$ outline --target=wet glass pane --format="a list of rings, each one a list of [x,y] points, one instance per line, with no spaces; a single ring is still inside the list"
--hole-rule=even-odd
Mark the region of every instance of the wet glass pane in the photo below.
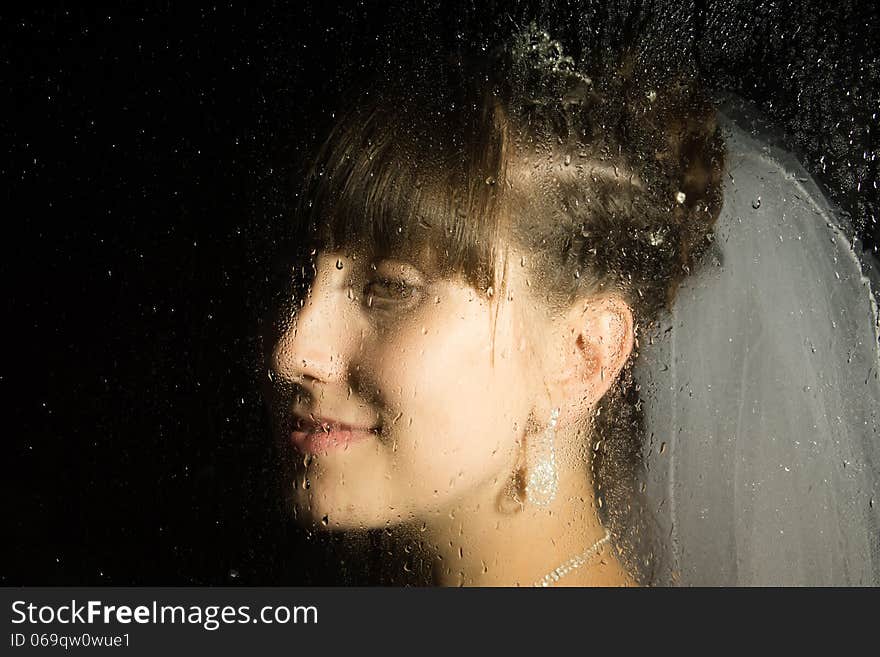
[[[17,540],[0,576],[6,584],[386,584],[406,586],[880,585],[877,505],[880,456],[880,350],[877,169],[878,94],[877,10],[871,3],[715,2],[548,2],[313,4],[261,10],[225,5],[206,10],[33,11],[3,19],[12,37],[4,60],[13,64],[9,138],[10,205],[22,208],[7,267],[16,346],[6,382],[14,435]]]

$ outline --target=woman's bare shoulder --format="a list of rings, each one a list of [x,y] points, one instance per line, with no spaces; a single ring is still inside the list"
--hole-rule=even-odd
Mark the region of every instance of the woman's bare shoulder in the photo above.
[[[635,587],[640,586],[636,580],[622,564],[613,551],[614,550],[605,548],[586,567],[574,572],[567,578],[561,580],[556,586],[579,587]]]

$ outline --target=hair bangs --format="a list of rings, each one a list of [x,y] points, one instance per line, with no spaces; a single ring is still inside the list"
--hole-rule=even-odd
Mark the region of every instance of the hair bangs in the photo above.
[[[337,122],[313,163],[305,182],[298,215],[315,247],[327,250],[352,250],[373,259],[403,258],[436,275],[461,275],[478,289],[486,289],[493,281],[498,218],[495,188],[502,164],[499,157],[486,156],[491,147],[484,135],[462,134],[461,126],[445,120],[442,114],[386,101],[367,111],[361,109]]]

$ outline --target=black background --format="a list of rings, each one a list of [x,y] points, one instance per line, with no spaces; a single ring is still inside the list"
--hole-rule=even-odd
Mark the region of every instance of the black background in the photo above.
[[[585,34],[612,46],[629,12],[597,3],[387,3],[304,3],[259,10],[228,3],[200,9],[167,5],[148,10],[127,5],[101,11],[58,7],[2,15],[3,273],[7,354],[0,375],[7,452],[2,584],[260,584],[334,581],[312,562],[318,551],[289,529],[278,507],[272,449],[263,424],[254,325],[262,300],[265,262],[288,207],[295,156],[319,134],[330,113],[329,90],[390,49],[447,47],[460,42],[489,43],[514,25],[535,17],[582,53]],[[875,2],[835,4],[793,2],[672,3],[655,11],[648,23],[666,47],[696,56],[707,79],[716,89],[732,89],[751,99],[790,134],[789,144],[856,224],[867,254],[877,250],[878,65]]]

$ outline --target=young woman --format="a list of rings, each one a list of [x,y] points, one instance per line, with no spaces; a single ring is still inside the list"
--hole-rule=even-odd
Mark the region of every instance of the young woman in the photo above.
[[[279,443],[289,456],[290,507],[299,523],[318,530],[352,532],[388,527],[409,536],[434,555],[433,582],[440,585],[625,585],[650,582],[657,559],[650,514],[640,502],[643,485],[640,451],[644,438],[638,384],[631,374],[641,331],[671,299],[707,243],[720,208],[723,147],[712,109],[688,71],[655,70],[634,51],[591,67],[578,67],[549,36],[531,28],[494,55],[392,65],[353,94],[315,158],[302,188],[296,220],[305,259],[293,260],[288,299],[266,337],[267,395]]]

